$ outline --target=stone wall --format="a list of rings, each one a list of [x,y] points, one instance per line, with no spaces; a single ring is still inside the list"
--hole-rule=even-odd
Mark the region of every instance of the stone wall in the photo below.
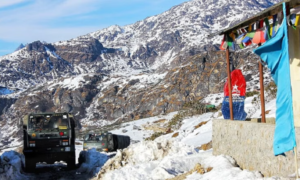
[[[216,155],[224,154],[233,157],[236,161],[240,168],[245,169],[252,171],[259,171],[266,177],[277,176],[284,177],[288,177],[295,172],[295,161],[293,151],[286,152],[286,156],[274,156],[273,149],[273,139],[275,127],[275,124],[259,123],[244,121],[218,120],[213,120],[213,154]],[[300,128],[296,128],[297,143],[299,146],[300,132]],[[298,147],[298,164],[300,164],[300,152]]]

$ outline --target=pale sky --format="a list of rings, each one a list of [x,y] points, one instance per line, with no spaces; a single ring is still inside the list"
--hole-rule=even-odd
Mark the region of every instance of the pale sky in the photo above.
[[[61,40],[66,40],[98,30],[116,24],[122,26],[134,23],[147,17],[159,14],[169,9],[174,6],[189,0],[0,0],[0,56],[11,53],[22,43],[24,44],[39,40],[49,42],[49,43]]]

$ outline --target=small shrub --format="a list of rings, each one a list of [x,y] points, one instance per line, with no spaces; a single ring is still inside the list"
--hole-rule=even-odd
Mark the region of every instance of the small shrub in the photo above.
[[[206,172],[210,172],[213,168],[214,167],[208,167]]]
[[[271,98],[275,98],[276,96],[277,91],[277,87],[275,83],[274,82],[270,82],[265,88],[265,90]]]
[[[204,150],[205,151],[212,148],[212,141],[209,142],[205,144],[202,144],[200,148],[200,150]]]
[[[173,138],[178,136],[179,134],[179,132],[177,132],[173,134],[172,137]]]
[[[154,133],[149,137],[144,140],[149,140],[153,141],[154,140],[162,135],[166,134],[162,132],[156,132]]]
[[[210,108],[206,108],[206,112],[217,112],[219,110],[215,107],[208,107]]]
[[[254,104],[257,102],[257,97],[254,97],[251,103]]]
[[[165,119],[160,119],[153,122],[154,123],[163,123],[167,120]]]
[[[183,106],[183,108],[187,109],[187,108],[192,110],[193,112],[192,116],[193,115],[197,114],[201,114],[209,112],[215,112],[219,110],[217,106],[217,109],[216,107],[212,105],[208,105],[204,103],[203,103],[200,101],[192,101],[190,102],[186,102]]]
[[[207,123],[209,121],[203,121],[201,122],[197,125],[194,127],[196,129]]]
[[[246,92],[246,97],[250,97],[256,95],[260,94],[259,93],[258,91],[249,91],[251,92]]]
[[[179,129],[181,125],[182,120],[188,115],[186,111],[183,111],[179,112],[175,115],[173,117],[168,123],[168,127],[172,129]]]

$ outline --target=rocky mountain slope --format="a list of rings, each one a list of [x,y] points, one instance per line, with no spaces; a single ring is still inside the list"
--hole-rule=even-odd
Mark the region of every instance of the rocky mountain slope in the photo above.
[[[45,111],[66,111],[74,113],[83,124],[100,126],[120,120],[130,120],[142,118],[178,110],[182,108],[185,103],[198,100],[210,93],[221,92],[226,75],[225,68],[225,53],[217,50],[221,37],[206,38],[208,34],[230,26],[279,1],[277,0],[272,1],[264,0],[240,1],[236,0],[228,2],[221,0],[192,0],[174,7],[159,15],[147,18],[134,24],[122,27],[116,25],[66,41],[61,41],[51,44],[38,41],[26,45],[26,47],[6,56],[0,57],[0,67],[1,71],[0,86],[9,90],[15,90],[12,94],[2,96],[8,103],[1,104],[0,120],[0,131],[2,135],[2,145],[18,140],[20,133],[19,128],[10,128],[18,126],[19,119],[28,112]],[[255,84],[257,73],[257,58],[247,51],[242,51],[231,54],[235,68],[241,68],[249,84]],[[250,86],[249,90],[259,87]],[[4,133],[7,129],[11,129],[8,133]]]

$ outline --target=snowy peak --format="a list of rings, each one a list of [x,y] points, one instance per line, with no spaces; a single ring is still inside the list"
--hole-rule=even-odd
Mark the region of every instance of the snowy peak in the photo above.
[[[16,48],[15,52],[16,51],[17,51],[25,47],[22,43]]]
[[[202,45],[212,42],[204,36],[210,33],[230,26],[280,1],[278,0],[271,1],[265,0],[242,1],[236,0],[228,2],[223,0],[193,0],[174,7],[167,11],[159,15],[153,16],[137,22],[131,25],[125,26],[121,28],[118,26],[112,26],[87,35],[99,39],[104,45],[113,43],[116,46],[125,46],[125,44],[132,44],[136,42],[130,39],[136,39],[143,44],[151,41],[155,39],[161,39],[165,33],[169,34],[169,33],[178,31],[182,36],[185,43],[193,43],[189,45],[197,45],[202,44]],[[124,29],[124,33],[115,33],[118,32],[122,32],[121,29]]]

